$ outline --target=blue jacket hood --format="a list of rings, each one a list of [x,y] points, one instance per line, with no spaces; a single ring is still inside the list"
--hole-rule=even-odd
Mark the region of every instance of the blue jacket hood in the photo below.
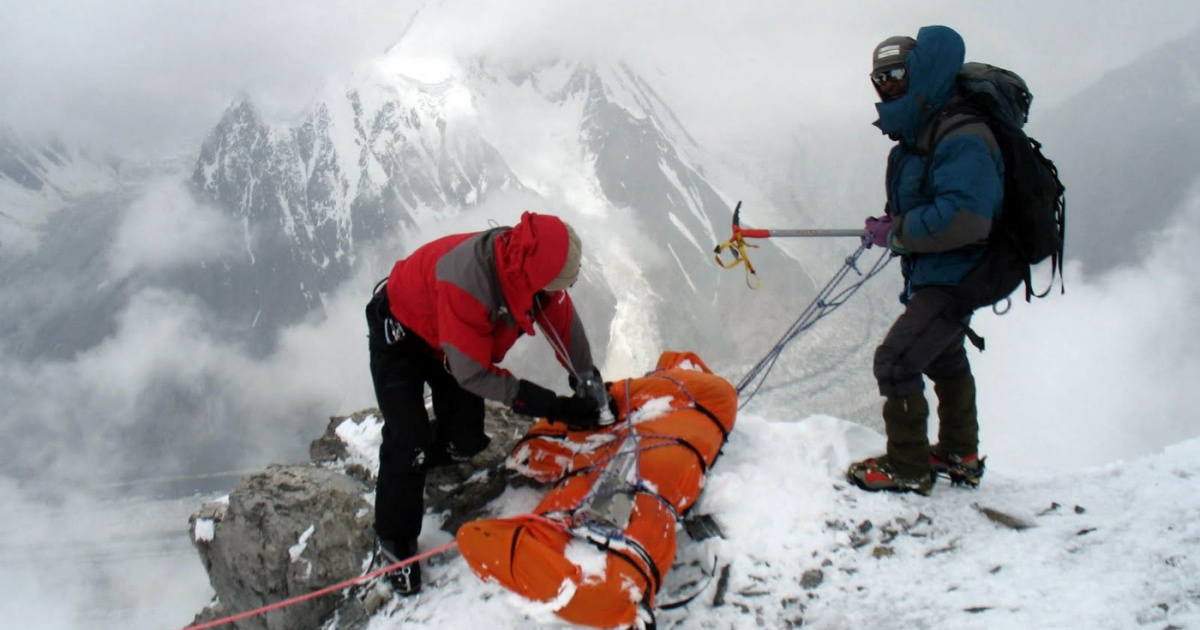
[[[948,26],[925,26],[919,30],[915,46],[906,59],[908,82],[907,92],[901,97],[892,101],[876,103],[879,118],[874,124],[885,134],[902,139],[911,144],[916,143],[916,132],[957,94],[956,78],[965,61],[965,45],[961,36]]]

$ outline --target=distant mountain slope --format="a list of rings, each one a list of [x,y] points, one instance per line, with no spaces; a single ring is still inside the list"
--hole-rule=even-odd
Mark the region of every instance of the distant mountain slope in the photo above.
[[[1096,83],[1051,112],[1038,112],[1036,97],[1038,86],[1030,86],[1036,95],[1028,133],[1044,141],[1046,153],[1055,160],[1067,189],[1068,219],[1067,257],[1082,260],[1088,273],[1099,273],[1143,258],[1155,233],[1166,227],[1200,180],[1200,167],[1194,159],[1179,159],[1195,153],[1200,144],[1200,35],[1200,29],[1182,40],[1166,44],[1126,67],[1108,73]]]
[[[80,195],[112,187],[117,179],[117,165],[84,153],[56,139],[41,140],[27,137],[0,125],[0,259],[10,259],[27,253],[37,246],[40,229],[50,215]]]

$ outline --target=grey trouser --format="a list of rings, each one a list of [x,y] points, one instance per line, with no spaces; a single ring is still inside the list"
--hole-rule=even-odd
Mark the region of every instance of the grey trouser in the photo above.
[[[876,351],[874,359],[874,372],[881,395],[891,398],[901,398],[924,391],[923,374],[937,382],[958,377],[971,372],[964,344],[966,327],[970,320],[970,314],[962,315],[962,310],[946,290],[936,287],[927,287],[918,290],[912,295],[905,310],[894,323]]]

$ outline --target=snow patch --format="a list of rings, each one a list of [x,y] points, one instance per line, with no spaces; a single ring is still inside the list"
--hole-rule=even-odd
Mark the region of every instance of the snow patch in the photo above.
[[[664,416],[672,411],[672,398],[668,396],[664,396],[648,400],[628,416],[630,423],[634,425],[659,418]]]
[[[300,536],[296,545],[289,548],[289,556],[292,563],[299,561],[303,553],[306,549],[308,541],[314,532],[315,530],[315,525],[310,525]]]
[[[365,417],[360,423],[348,418],[335,428],[335,435],[345,444],[347,452],[346,464],[358,464],[369,470],[373,475],[377,475],[379,466],[378,457],[379,447],[382,440],[382,419],[378,416],[373,414]]]
[[[215,520],[202,518],[196,520],[193,530],[193,537],[196,542],[210,542],[214,540],[215,534]]]
[[[461,75],[461,68],[454,58],[442,56],[400,55],[390,55],[380,58],[377,63],[381,71],[392,76],[403,77],[427,84],[437,84],[452,80]]]
[[[583,584],[604,582],[608,559],[608,554],[589,541],[582,540],[578,538],[572,538],[564,550],[564,555],[567,560],[580,568]]]
[[[524,598],[507,591],[509,595],[508,600],[513,607],[526,616],[532,619],[539,625],[554,624],[560,624],[561,620],[554,613],[568,604],[574,596],[577,590],[575,583],[569,579],[564,579],[555,598],[545,602],[540,602]]]

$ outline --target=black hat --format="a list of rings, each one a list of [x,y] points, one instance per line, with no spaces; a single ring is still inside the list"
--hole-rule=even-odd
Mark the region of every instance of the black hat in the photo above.
[[[904,66],[908,54],[916,45],[916,40],[906,36],[895,36],[885,39],[874,48],[872,72]]]

